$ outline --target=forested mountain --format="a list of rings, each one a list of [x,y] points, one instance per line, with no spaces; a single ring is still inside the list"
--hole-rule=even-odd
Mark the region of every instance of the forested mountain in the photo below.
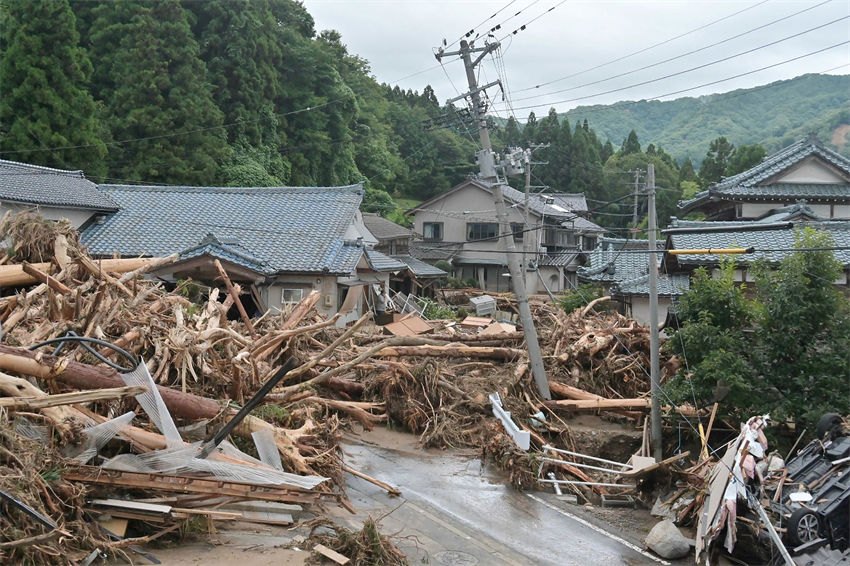
[[[380,84],[372,77],[366,61],[348,52],[337,32],[316,33],[313,19],[301,3],[294,0],[168,0],[105,2],[85,0],[5,0],[0,15],[0,158],[85,171],[94,181],[135,183],[322,186],[365,182],[368,202],[375,209],[392,208],[387,193],[425,198],[460,182],[473,168],[474,142],[446,128],[424,128],[444,112],[429,86],[420,93]]]
[[[850,124],[850,76],[808,74],[793,79],[776,82],[753,88],[692,98],[682,98],[670,101],[649,101],[625,102],[611,105],[581,106],[562,115],[574,123],[586,119],[592,123],[599,137],[616,143],[626,137],[632,129],[642,138],[662,146],[677,160],[690,158],[697,163],[704,157],[712,140],[722,135],[736,144],[759,144],[771,152],[800,139],[810,132],[817,133],[821,140],[846,155],[850,155],[850,137],[846,129],[835,130],[841,126]]]
[[[441,105],[428,85],[420,93],[377,82],[366,61],[348,51],[337,31],[317,32],[312,17],[298,0],[3,0],[0,16],[0,158],[83,171],[95,182],[262,186],[325,186],[363,182],[367,189],[363,208],[404,221],[392,199],[402,197],[421,201],[452,187],[476,170],[474,154],[478,147],[473,125],[452,107]],[[577,109],[565,118],[553,110],[541,119],[530,113],[522,126],[513,118],[492,128],[495,148],[549,144],[534,155],[549,165],[534,168],[534,183],[547,185],[552,192],[585,192],[600,223],[616,231],[644,223],[645,210],[633,210],[634,171],[655,163],[660,223],[675,211],[675,201],[720,178],[751,166],[765,154],[758,141],[773,149],[814,130],[827,142],[839,123],[850,129],[850,78],[812,75],[757,89],[693,99]]]

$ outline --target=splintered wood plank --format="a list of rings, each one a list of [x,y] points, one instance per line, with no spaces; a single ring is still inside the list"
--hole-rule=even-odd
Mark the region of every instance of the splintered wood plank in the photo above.
[[[332,560],[338,564],[343,565],[350,563],[350,559],[335,551],[321,544],[318,544],[314,546],[313,550]]]

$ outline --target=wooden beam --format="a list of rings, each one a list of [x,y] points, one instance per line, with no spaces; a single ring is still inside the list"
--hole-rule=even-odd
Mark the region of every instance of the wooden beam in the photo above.
[[[148,390],[142,386],[128,386],[90,391],[76,392],[52,395],[44,397],[28,397],[0,398],[0,407],[16,409],[37,409],[95,401],[113,399],[137,395]]]
[[[241,483],[211,478],[198,478],[165,474],[132,472],[112,470],[89,466],[81,466],[63,473],[63,479],[82,483],[106,485],[131,489],[141,489],[170,492],[211,494],[249,499],[293,503],[317,503],[321,497],[336,497],[330,493],[301,490],[276,486]]]
[[[22,268],[24,272],[37,280],[38,282],[46,284],[52,290],[63,295],[72,293],[71,289],[53,277],[41,270],[37,268],[32,264],[24,262]]]
[[[257,337],[257,333],[243,305],[239,296],[239,293],[219,260],[215,258],[214,263],[220,277],[224,282],[228,292],[233,299],[242,320],[245,324],[252,336]]]

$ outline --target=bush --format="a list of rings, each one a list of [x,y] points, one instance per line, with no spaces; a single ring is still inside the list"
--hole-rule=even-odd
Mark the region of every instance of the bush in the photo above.
[[[601,286],[592,284],[582,284],[576,290],[565,293],[559,300],[559,305],[568,313],[585,306],[594,300],[604,295],[604,291]]]

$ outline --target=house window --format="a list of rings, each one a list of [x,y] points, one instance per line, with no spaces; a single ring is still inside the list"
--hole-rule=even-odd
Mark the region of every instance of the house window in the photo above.
[[[584,250],[588,250],[587,251],[595,249],[597,241],[595,237],[589,236],[584,236]]]
[[[499,234],[499,225],[496,223],[467,223],[467,241],[473,241],[497,238]]]
[[[427,241],[443,241],[443,222],[425,222],[423,225],[423,238]]]
[[[513,234],[514,240],[516,242],[522,242],[524,238],[524,225],[521,223],[511,223],[511,230]]]
[[[303,289],[295,288],[282,288],[281,302],[284,304],[291,304],[301,302],[303,294]]]

